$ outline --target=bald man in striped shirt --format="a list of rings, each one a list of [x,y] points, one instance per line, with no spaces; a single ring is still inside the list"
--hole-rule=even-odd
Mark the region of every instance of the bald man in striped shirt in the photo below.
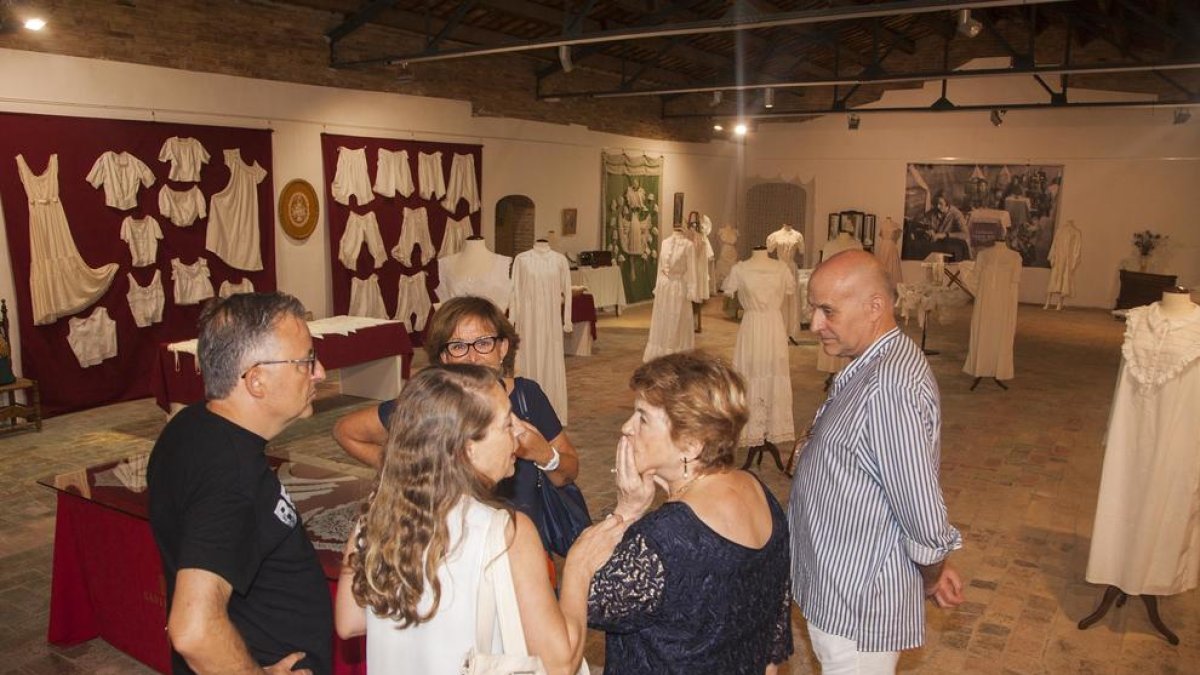
[[[802,445],[790,497],[789,515],[792,537],[792,571],[794,596],[808,623],[810,636],[824,675],[894,673],[900,651],[919,647],[924,641],[924,599],[948,609],[962,602],[962,581],[945,558],[962,545],[960,533],[950,524],[938,478],[940,445],[940,405],[937,385],[921,349],[899,330],[894,320],[894,290],[878,260],[868,252],[845,251],[818,265],[808,285],[808,299],[813,311],[811,326],[826,354],[853,358],[835,379]]]

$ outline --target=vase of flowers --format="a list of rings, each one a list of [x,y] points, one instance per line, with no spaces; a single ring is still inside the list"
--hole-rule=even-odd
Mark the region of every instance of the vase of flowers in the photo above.
[[[1157,248],[1164,243],[1168,237],[1159,233],[1155,233],[1147,229],[1140,232],[1134,233],[1132,242],[1139,254],[1139,269],[1143,272],[1148,270],[1150,257]]]

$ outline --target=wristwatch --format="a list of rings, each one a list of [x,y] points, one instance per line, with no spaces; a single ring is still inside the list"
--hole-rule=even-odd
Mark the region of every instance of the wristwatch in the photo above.
[[[559,451],[555,446],[551,445],[552,457],[545,465],[538,464],[534,462],[535,466],[545,472],[551,472],[559,468],[561,456]]]

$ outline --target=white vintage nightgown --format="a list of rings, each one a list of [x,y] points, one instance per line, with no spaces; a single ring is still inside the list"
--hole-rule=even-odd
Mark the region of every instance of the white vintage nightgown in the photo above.
[[[268,174],[256,161],[249,166],[242,160],[239,149],[226,149],[224,153],[225,161],[230,171],[230,181],[222,191],[212,196],[209,209],[209,221],[206,234],[206,249],[214,253],[230,266],[241,270],[258,271],[263,269],[260,244],[259,213],[257,186]]]
[[[471,271],[461,270],[460,260],[469,253],[465,251],[454,255],[438,259],[438,272],[439,284],[435,292],[441,302],[457,297],[471,295],[488,299],[502,311],[506,311],[511,298],[512,284],[509,274],[513,258],[498,254],[492,254],[490,261]]]
[[[16,157],[20,179],[28,199],[30,239],[30,293],[34,325],[50,324],[60,317],[74,314],[93,304],[108,290],[118,269],[117,262],[90,269],[82,258],[72,237],[59,195],[57,154],[51,154],[45,171],[40,175],[34,174],[21,154]]]
[[[1080,261],[1081,255],[1082,234],[1078,228],[1068,223],[1057,229],[1048,257],[1051,268],[1051,273],[1047,288],[1047,294],[1057,293],[1065,297],[1073,295],[1074,275]]]
[[[539,250],[535,248],[518,254],[514,260],[512,279],[513,293],[510,305],[510,317],[521,339],[520,348],[517,352],[515,364],[517,374],[537,382],[542,388],[562,423],[566,426],[568,418],[568,403],[563,340],[563,333],[572,331],[571,312],[571,284],[569,264],[564,255],[552,250]]]
[[[691,302],[698,301],[696,282],[694,246],[686,236],[676,233],[664,240],[661,245],[648,342],[643,355],[643,362],[665,355],[692,349],[694,344],[693,322]]]
[[[767,253],[775,253],[778,259],[785,264],[795,277],[798,268],[796,261],[797,257],[803,258],[804,252],[804,239],[802,233],[794,229],[781,229],[769,234],[766,240]],[[786,332],[789,337],[798,340],[802,334],[802,309],[801,304],[807,302],[807,298],[801,298],[794,292],[787,300],[783,307],[783,318]]]
[[[1157,304],[1132,309],[1128,312],[1122,363],[1111,411],[1102,474],[1086,578],[1091,583],[1115,585],[1128,594],[1169,595],[1192,590],[1200,580],[1200,306],[1193,306],[1189,315],[1168,319]]]
[[[725,281],[724,292],[731,296],[736,294],[744,311],[734,345],[733,366],[745,379],[749,419],[742,432],[740,442],[743,446],[758,446],[764,441],[779,443],[795,440],[787,335],[783,320],[783,308],[796,293],[796,273],[784,262],[768,259],[756,262],[746,261],[736,264]]]
[[[978,251],[976,262],[978,284],[972,318],[968,355],[962,371],[976,377],[992,377],[998,380],[1012,379],[1014,375],[1013,360],[1013,345],[1015,336],[1019,286],[1022,262],[1021,255],[1001,243]]]

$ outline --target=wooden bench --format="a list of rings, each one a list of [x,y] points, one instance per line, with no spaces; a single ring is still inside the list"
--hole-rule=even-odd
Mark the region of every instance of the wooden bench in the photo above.
[[[34,427],[41,432],[42,426],[40,403],[40,392],[38,384],[35,380],[19,378],[13,383],[0,386],[0,433],[21,430]],[[16,396],[17,392],[24,392],[24,403],[19,403]]]

